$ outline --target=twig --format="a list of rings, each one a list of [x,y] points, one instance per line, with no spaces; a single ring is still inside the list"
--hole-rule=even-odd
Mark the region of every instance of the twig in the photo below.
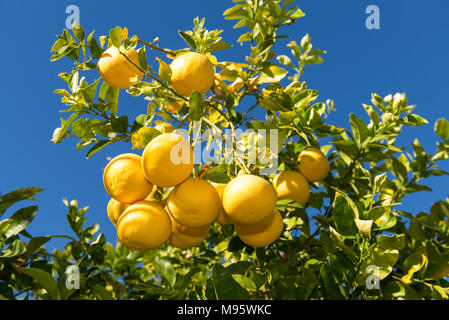
[[[137,39],[137,42],[144,44],[148,46],[153,49],[158,50],[166,54],[174,55],[173,54],[175,53],[172,51],[170,51],[159,47],[154,45],[153,44],[143,40],[139,39]]]

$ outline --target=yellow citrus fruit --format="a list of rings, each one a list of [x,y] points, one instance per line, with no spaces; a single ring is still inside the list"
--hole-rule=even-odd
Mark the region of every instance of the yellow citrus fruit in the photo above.
[[[172,133],[175,129],[172,124],[166,123],[162,121],[158,120],[156,120],[155,123],[156,124],[155,129],[156,129],[162,133]]]
[[[105,168],[103,176],[103,182],[106,190],[111,197],[120,202],[125,203],[133,203],[145,199],[152,190],[153,185],[144,177],[141,166],[141,157],[135,154],[127,153],[118,156],[112,159]]]
[[[316,182],[324,180],[328,175],[330,171],[330,165],[326,156],[319,149],[315,148],[307,148],[301,152],[298,158],[297,170],[310,182]]]
[[[213,186],[208,182],[199,178],[191,178],[176,186],[170,193],[167,199],[167,208],[171,216],[179,223],[185,226],[194,228],[204,226],[212,223],[218,216],[221,206],[219,194]]]
[[[304,206],[308,200],[310,196],[310,187],[308,182],[304,176],[300,173],[296,171],[291,170],[287,170],[275,176],[273,181],[273,185],[276,190],[278,199],[288,199],[293,200],[300,204]]]
[[[175,113],[179,112],[182,108],[184,104],[184,101],[175,101],[166,106],[166,109],[168,112]]]
[[[160,135],[160,132],[157,131],[152,128],[144,126],[139,129],[134,133],[131,136],[131,140],[133,147],[133,149],[144,149],[147,145],[155,136]]]
[[[208,233],[210,228],[210,224],[201,227],[193,228],[184,226],[178,223],[172,218],[172,230],[171,235],[168,241],[172,246],[182,249],[188,249],[198,245],[206,239]]]
[[[154,201],[148,201],[144,200],[131,205],[121,215],[117,223],[117,232],[118,240],[126,247],[133,250],[144,251],[154,249],[164,244],[169,238],[171,234],[171,220],[169,215],[163,207],[158,203]]]
[[[223,193],[222,202],[224,210],[230,218],[239,223],[255,223],[261,221],[271,214],[275,208],[277,198],[275,189],[268,181],[258,176],[247,174],[246,174],[235,177],[231,182],[229,182]]]
[[[129,204],[122,203],[118,201],[113,198],[111,198],[107,206],[107,213],[110,220],[113,224],[115,227],[116,225],[118,220],[120,216],[129,205]]]
[[[224,210],[222,206],[221,206],[219,214],[216,219],[215,221],[220,224],[230,224],[235,223],[227,214]],[[226,189],[227,184],[221,183],[211,183],[217,191],[221,200],[225,187]]]
[[[213,64],[210,62],[209,58],[204,55],[194,52],[189,52],[178,56],[173,60],[170,66],[172,72],[171,83],[175,91],[184,96],[190,96],[193,91],[196,90],[203,94],[209,90],[213,85],[215,73]]]
[[[130,61],[132,61],[135,65],[139,66],[138,53],[135,49],[129,49],[126,53],[122,47],[121,49],[129,59],[129,62],[121,53],[117,47],[112,46],[103,52],[98,62],[98,69],[103,80],[107,82],[110,86],[123,89],[128,89],[131,85],[140,81],[144,74],[135,66]]]
[[[188,178],[194,166],[193,159],[193,151],[187,140],[175,133],[165,133],[154,138],[146,147],[143,152],[142,159],[142,167],[145,177],[154,184],[161,187],[171,187],[176,185]]]
[[[251,246],[256,247],[262,247],[267,246],[271,244],[278,239],[281,234],[283,230],[283,219],[281,215],[276,208],[273,213],[261,221],[253,224],[235,224],[235,229],[239,238],[245,243]]]

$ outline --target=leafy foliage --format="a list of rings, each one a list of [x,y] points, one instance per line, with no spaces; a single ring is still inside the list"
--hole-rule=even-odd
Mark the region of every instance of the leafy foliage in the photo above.
[[[299,152],[308,146],[322,147],[331,163],[331,173],[323,182],[312,185],[312,196],[305,207],[285,200],[278,201],[277,206],[284,218],[285,228],[279,240],[267,247],[255,249],[244,244],[236,235],[232,225],[213,225],[206,242],[188,251],[166,246],[144,253],[129,250],[118,242],[115,246],[107,242],[98,225],[85,226],[87,208],[78,208],[77,201],[67,202],[67,220],[75,236],[31,236],[25,230],[36,214],[37,206],[22,208],[0,222],[0,298],[71,299],[449,299],[449,198],[433,204],[429,213],[403,212],[401,205],[409,194],[432,191],[423,181],[430,177],[448,174],[438,168],[438,162],[449,158],[449,122],[443,118],[434,123],[437,140],[435,153],[427,153],[416,138],[408,148],[397,143],[404,127],[416,127],[428,124],[426,120],[414,112],[415,106],[409,104],[405,94],[381,96],[373,93],[369,104],[362,104],[366,114],[350,114],[347,129],[327,123],[327,115],[335,109],[333,101],[319,101],[319,92],[301,81],[305,66],[323,62],[324,50],[315,49],[308,34],[287,44],[292,55],[277,55],[274,50],[282,27],[294,23],[305,14],[289,0],[238,0],[223,14],[226,20],[237,20],[234,28],[246,28],[237,41],[248,45],[249,53],[244,62],[217,61],[212,52],[232,48],[221,38],[222,30],[205,30],[205,20],[195,18],[193,31],[178,31],[190,49],[171,50],[132,36],[119,26],[95,40],[94,31],[86,37],[81,25],[72,35],[65,29],[52,47],[52,62],[66,57],[74,61],[73,69],[59,75],[68,87],[56,90],[69,115],[55,132],[52,141],[58,144],[67,137],[78,137],[77,150],[89,147],[88,158],[109,144],[121,141],[130,142],[133,134],[143,127],[151,127],[158,118],[179,128],[187,127],[193,144],[198,133],[208,130],[221,133],[229,128],[236,144],[236,129],[278,129],[280,150],[278,157],[280,170],[294,168]],[[146,112],[131,120],[119,109],[119,90],[112,88],[99,78],[88,84],[82,72],[95,72],[97,62],[107,43],[128,48],[143,44],[139,52],[139,67],[145,72],[143,80],[126,91],[137,98],[143,95],[148,104]],[[189,97],[179,96],[170,86],[170,66],[155,54],[170,58],[191,49],[208,55],[216,68],[217,78],[210,94],[204,97],[196,91]],[[206,180],[226,183],[241,170],[257,173],[263,164],[245,165],[248,153],[240,158],[234,154],[235,161],[231,164],[213,162],[196,167]],[[24,188],[0,197],[0,216],[17,201],[33,199],[42,189]],[[68,289],[66,270],[71,265],[80,269],[80,289]],[[65,248],[48,253],[44,245],[54,237],[67,237]],[[376,267],[380,287],[372,288],[367,285],[372,265]],[[167,112],[167,106],[175,101],[184,101],[184,106],[176,113]],[[265,113],[264,119],[252,117],[251,112],[257,108]],[[145,47],[158,61],[157,67],[151,65]],[[201,121],[200,132],[193,133],[192,121]],[[157,196],[163,198],[168,190],[158,190]]]

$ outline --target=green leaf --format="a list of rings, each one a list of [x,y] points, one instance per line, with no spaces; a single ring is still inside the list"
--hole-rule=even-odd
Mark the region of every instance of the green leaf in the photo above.
[[[1,252],[0,253],[0,258],[11,258],[22,255],[22,254],[26,252],[26,248],[24,243],[18,239],[16,239],[8,245],[8,247]]]
[[[449,274],[449,253],[443,253],[438,250],[434,244],[428,243],[426,246],[427,255],[428,259],[428,264],[424,274],[424,279],[441,279],[447,277]]]
[[[54,143],[57,144],[55,143],[60,143],[63,137],[65,137],[67,134],[68,129],[78,116],[80,114],[77,112],[75,112],[70,115],[70,116],[65,122],[64,120],[61,129],[58,134],[56,138],[55,136]]]
[[[289,72],[273,63],[270,62],[266,64],[262,70],[260,77],[258,81],[259,84],[277,82],[281,81],[287,74]]]
[[[189,105],[190,107],[189,114],[191,121],[198,121],[203,117],[204,111],[204,102],[201,93],[196,90],[194,90],[189,99]]]
[[[384,230],[389,229],[396,225],[397,219],[395,215],[392,212],[390,208],[380,207],[376,207],[371,210],[368,215],[368,219],[374,220],[373,229],[374,230]]]
[[[220,264],[215,264],[212,269],[212,283],[216,300],[240,300],[249,299],[248,292],[236,281],[234,279],[230,272]]]
[[[237,236],[234,236],[230,241],[228,245],[228,249],[226,249],[230,252],[237,252],[241,250],[246,246],[244,242]]]
[[[127,133],[128,131],[128,125],[129,125],[128,121],[128,117],[125,115],[124,115],[117,118],[114,117],[111,121],[111,124],[112,128],[115,132],[122,133]]]
[[[29,268],[25,269],[21,269],[21,272],[31,277],[31,278],[45,289],[53,300],[55,300],[59,298],[59,290],[56,282],[50,274],[40,269],[32,268]]]
[[[250,262],[246,261],[240,261],[236,262],[227,266],[228,271],[233,274],[245,274],[246,272],[252,265]]]
[[[180,30],[178,32],[179,34],[186,42],[194,51],[197,51],[197,44],[193,38],[186,33]]]
[[[350,123],[354,136],[359,143],[361,144],[368,138],[370,133],[364,121],[359,118],[353,114],[351,112],[350,117]]]
[[[121,46],[123,38],[123,32],[121,27],[117,26],[109,31],[110,39],[112,43],[112,45],[118,48]]]
[[[232,46],[229,44],[223,41],[219,41],[209,46],[208,47],[204,52],[205,53],[210,52],[214,52],[231,48]]]
[[[98,44],[98,43],[95,38],[91,38],[89,41],[89,49],[91,53],[94,58],[98,59],[101,57],[102,51],[102,50]]]
[[[299,9],[298,8],[295,12],[290,15],[290,18],[296,19],[305,16],[305,13],[304,13]]]
[[[427,260],[427,255],[425,251],[425,248],[421,247],[414,252],[407,256],[407,257],[404,262],[404,269],[407,273],[403,278],[403,280],[409,280],[412,278],[413,274],[417,272],[423,268],[427,263],[428,259]]]
[[[95,82],[91,84],[87,87],[82,90],[82,93],[84,98],[88,103],[92,103],[94,99],[96,93],[97,87],[99,83],[101,78],[98,78]]]
[[[15,212],[10,218],[12,222],[10,226],[4,235],[8,238],[12,236],[16,235],[26,228],[37,214],[38,207],[36,206],[32,206],[28,207],[22,208]]]
[[[145,46],[142,46],[138,51],[138,58],[140,66],[142,70],[147,70],[147,58]]]
[[[113,142],[115,140],[101,140],[92,147],[89,150],[86,155],[86,159],[88,159],[96,153],[105,147],[109,144]]]
[[[309,34],[306,34],[301,40],[300,45],[304,52],[308,53],[312,48],[311,39]]]
[[[106,103],[106,96],[108,92],[110,87],[108,83],[104,81],[103,82],[100,88],[98,98],[99,101],[104,103],[105,101]]]
[[[250,278],[240,274],[233,274],[232,276],[234,280],[240,284],[240,286],[244,288],[245,289],[254,291],[256,290],[256,286],[253,280]]]
[[[354,219],[355,219],[354,215],[346,199],[342,195],[337,193],[335,197],[333,208],[333,215],[337,231],[344,237],[354,238],[358,234],[358,229]]]
[[[367,276],[372,275],[366,273],[369,266],[373,266],[377,267],[378,271],[379,280],[386,278],[392,271],[395,265],[399,258],[399,251],[396,249],[387,249],[377,246],[371,251],[369,256],[363,260],[362,264],[360,268],[360,273],[358,276],[358,283],[365,283]]]
[[[52,237],[50,236],[42,236],[40,237],[35,237],[31,238],[26,246],[26,256],[29,257],[30,257],[32,253],[33,253],[43,245],[49,241]]]
[[[396,249],[400,250],[404,248],[405,244],[405,234],[398,234],[390,236],[381,234],[377,236],[377,239],[378,247],[386,249]]]
[[[93,289],[97,296],[102,300],[114,300],[112,294],[101,285],[99,283],[95,283],[93,286]]]
[[[106,101],[108,105],[108,109],[111,113],[115,115],[117,113],[118,107],[118,101],[120,89],[110,86],[109,87],[106,94]]]
[[[81,42],[84,40],[85,34],[83,27],[78,23],[75,21],[73,21],[72,27],[72,31],[75,37]]]
[[[1,221],[0,222],[0,237],[4,234],[11,225],[13,221],[14,220],[9,219],[5,219]]]
[[[208,169],[204,175],[202,177],[203,179],[216,183],[228,183],[231,179],[229,176],[218,167],[213,167],[209,169]]]
[[[380,117],[379,115],[372,106],[364,104],[362,104],[365,110],[369,116],[372,121],[372,122],[374,126],[378,126],[378,124],[380,121]]]
[[[153,262],[153,265],[156,272],[170,287],[174,287],[176,280],[176,272],[172,265],[168,260],[158,257],[156,257]]]
[[[329,267],[329,265],[325,264],[321,265],[320,274],[321,281],[324,291],[325,297],[330,300],[340,300],[344,299],[344,297],[340,290],[336,281]]]
[[[6,194],[0,197],[0,215],[4,213],[9,207],[17,202],[24,200],[37,200],[33,197],[44,190],[43,189],[35,187],[28,187],[24,188],[21,188]]]
[[[444,140],[449,140],[449,121],[448,121],[444,118],[443,118],[436,120],[434,130],[437,135]]]

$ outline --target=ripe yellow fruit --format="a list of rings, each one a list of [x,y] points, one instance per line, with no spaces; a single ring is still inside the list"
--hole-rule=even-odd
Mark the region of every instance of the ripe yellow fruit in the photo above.
[[[219,214],[216,219],[215,221],[220,224],[231,224],[235,223],[227,214],[224,210],[221,204],[221,208]],[[221,183],[211,183],[217,191],[221,200],[225,187],[226,189],[227,184]]]
[[[175,91],[184,96],[190,96],[193,91],[196,90],[203,94],[207,92],[213,85],[215,73],[213,64],[210,62],[209,58],[204,55],[194,52],[188,52],[176,57],[173,61],[170,66],[172,72],[171,83]]]
[[[193,228],[187,227],[182,225],[178,223],[172,218],[172,230],[171,235],[168,241],[172,246],[182,249],[188,249],[198,245],[206,239],[208,233],[210,228],[210,224],[201,227]]]
[[[112,159],[105,168],[103,176],[103,182],[106,190],[109,195],[116,200],[123,203],[133,203],[145,199],[152,190],[153,185],[144,177],[141,166],[141,157],[135,154],[127,153],[118,156]]]
[[[193,178],[185,181],[175,187],[170,193],[167,199],[167,208],[172,218],[182,225],[193,228],[200,227],[210,224],[216,219],[219,213],[221,206],[220,198],[218,193],[214,187],[208,182],[199,178]]]
[[[107,213],[110,220],[113,224],[115,227],[117,224],[117,222],[119,218],[124,211],[125,209],[129,207],[129,204],[122,203],[118,201],[113,198],[111,198],[107,206]]]
[[[235,229],[239,238],[245,243],[251,246],[256,247],[263,247],[267,246],[271,244],[278,239],[281,234],[283,230],[283,219],[279,211],[276,208],[273,213],[263,220],[257,223],[253,224],[235,224]]]
[[[308,200],[310,196],[310,187],[308,182],[304,176],[300,173],[296,171],[291,170],[287,170],[275,176],[273,181],[273,185],[276,190],[278,199],[288,199],[293,200],[300,204],[304,206]]]
[[[166,106],[166,109],[168,112],[175,113],[179,112],[182,108],[184,104],[184,101],[175,101]]]
[[[315,148],[308,148],[301,152],[298,158],[298,164],[296,167],[299,172],[310,182],[318,182],[324,180],[328,175],[330,171],[330,165],[326,156],[319,149]]]
[[[117,233],[118,239],[123,245],[132,250],[143,251],[154,249],[164,244],[170,238],[171,232],[171,220],[169,215],[163,207],[158,203],[154,201],[147,201],[143,200],[131,205],[123,213],[120,217],[117,223]]]
[[[231,182],[229,182],[223,193],[222,201],[224,210],[230,218],[239,223],[255,223],[261,221],[271,214],[272,214],[276,204],[277,198],[276,191],[270,183],[264,179],[258,176],[247,174],[246,174],[235,177]]]
[[[162,133],[172,133],[175,129],[172,124],[166,123],[162,121],[158,120],[156,121],[155,122],[156,126],[154,128],[156,129]]]
[[[129,61],[122,55],[117,47],[112,46],[103,52],[98,62],[98,69],[101,76],[110,86],[123,89],[128,89],[131,85],[140,81],[144,74],[135,66],[132,63],[139,66],[138,54],[137,50],[131,49],[125,52],[123,48],[120,49],[124,52],[130,61]]]
[[[175,133],[165,133],[153,139],[144,149],[142,157],[142,167],[144,176],[155,185],[162,187],[171,187],[177,185],[189,177],[194,165],[193,160],[193,151],[187,140]]]

